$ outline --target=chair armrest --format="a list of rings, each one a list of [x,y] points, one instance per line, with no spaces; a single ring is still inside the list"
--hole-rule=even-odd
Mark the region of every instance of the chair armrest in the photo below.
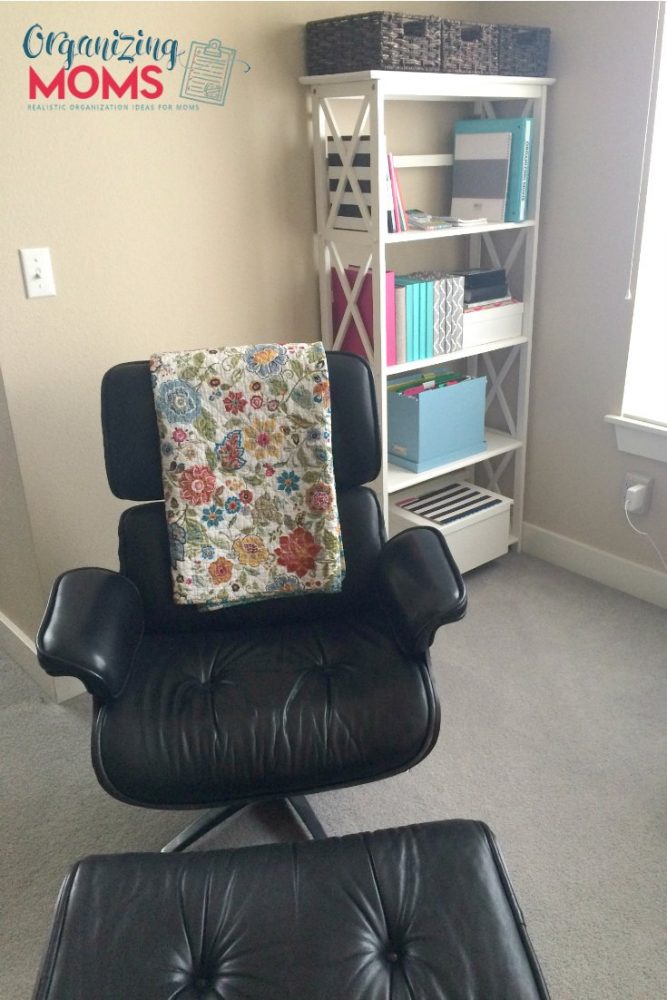
[[[71,675],[81,680],[90,693],[104,700],[117,697],[124,685],[138,644],[143,634],[144,618],[142,601],[139,592],[131,581],[117,573],[99,568],[83,568],[67,572],[57,578],[53,586],[45,614],[36,639],[38,658],[43,669],[51,676]]]
[[[406,530],[391,538],[383,548],[378,560],[377,583],[380,604],[394,627],[399,643],[407,654],[423,653],[430,647],[440,626],[463,618],[467,604],[467,596],[464,582],[443,536],[437,529],[428,527],[414,527]]]

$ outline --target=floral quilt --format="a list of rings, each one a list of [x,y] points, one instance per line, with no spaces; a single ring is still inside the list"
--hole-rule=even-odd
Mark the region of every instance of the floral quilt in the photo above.
[[[301,592],[330,592],[340,590],[345,567],[336,500],[332,458],[329,383],[324,346],[319,344],[269,344],[153,355],[150,362],[160,440],[165,504],[171,552],[174,602],[214,608]]]

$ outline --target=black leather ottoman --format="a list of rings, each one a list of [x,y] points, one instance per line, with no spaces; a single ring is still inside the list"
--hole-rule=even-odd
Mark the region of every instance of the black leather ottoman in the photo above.
[[[142,854],[92,857],[79,862],[66,879],[59,898],[51,938],[34,994],[40,1000],[313,1000],[544,1000],[549,996],[524,926],[523,919],[492,833],[480,822],[455,820],[310,842],[180,854]]]

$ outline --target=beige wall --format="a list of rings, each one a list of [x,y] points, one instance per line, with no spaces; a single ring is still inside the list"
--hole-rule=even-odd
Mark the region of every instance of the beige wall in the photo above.
[[[509,22],[543,25],[552,28],[550,72],[558,80],[550,90],[544,170],[527,468],[526,521],[627,560],[661,569],[648,541],[634,534],[627,525],[620,500],[625,471],[640,471],[655,478],[651,511],[636,521],[667,554],[667,465],[618,452],[612,427],[602,421],[605,414],[620,412],[633,306],[626,299],[658,3],[481,3],[479,19],[492,21],[500,9]]]
[[[310,237],[311,166],[304,152],[303,94],[295,79],[300,71],[298,12],[279,4],[80,4],[2,5],[5,124],[11,138],[2,167],[4,192],[11,192],[9,217],[2,229],[3,369],[38,560],[45,580],[73,564],[115,565],[115,523],[121,504],[110,498],[105,483],[99,422],[99,382],[104,370],[117,361],[144,357],[154,349],[314,336],[317,320]],[[34,20],[77,36],[84,33],[106,35],[123,25],[189,41],[220,37],[253,67],[246,75],[235,67],[225,108],[201,105],[199,112],[27,112],[27,63],[20,46],[27,26]],[[18,246],[51,247],[58,297],[29,301],[24,298],[16,254]],[[179,86],[169,81],[174,100]]]
[[[109,365],[166,348],[318,337],[317,283],[313,267],[311,164],[301,86],[303,23],[313,18],[387,5],[336,3],[0,4],[4,139],[0,170],[4,214],[0,228],[0,359],[25,494],[25,508],[12,523],[30,524],[35,560],[18,570],[23,555],[2,521],[0,561],[5,578],[21,577],[27,593],[72,565],[115,565],[115,523],[122,504],[107,495],[98,416],[100,376]],[[656,478],[653,512],[644,520],[666,548],[667,478],[663,466],[618,454],[603,414],[619,409],[629,328],[629,309],[623,300],[632,229],[633,179],[638,171],[655,3],[401,4],[396,9],[457,15],[485,8],[486,20],[530,21],[553,26],[553,73],[560,78],[551,96],[545,177],[527,504],[529,521],[627,558],[653,566],[651,551],[624,526],[618,495],[624,469],[649,470]],[[26,110],[28,61],[20,49],[27,26],[38,19],[45,27],[105,36],[119,27],[178,37],[183,45],[218,36],[253,67],[246,75],[235,66],[225,108],[201,104],[199,112],[39,112]],[[52,249],[58,297],[28,301],[24,297],[16,249],[46,245]],[[20,615],[27,632],[38,624],[34,595]],[[1,590],[0,610],[9,615],[16,608]],[[8,441],[9,424],[0,412],[0,443]],[[164,101],[177,99],[178,86],[172,78]],[[53,72],[55,60],[37,61]]]
[[[2,555],[0,566],[0,612],[17,628],[31,635],[43,609],[44,594],[35,556],[23,485],[13,437],[2,375],[0,370],[0,544]]]
[[[303,23],[330,13],[329,5],[313,3],[42,3],[0,3],[4,139],[0,170],[4,214],[0,231],[0,354],[38,566],[46,585],[64,568],[88,564],[116,566],[116,519],[123,505],[109,496],[105,481],[98,413],[100,376],[114,362],[145,357],[156,350],[264,340],[315,339],[319,334],[317,283],[314,272],[312,175],[303,90],[297,79],[303,72]],[[43,112],[27,110],[28,60],[21,50],[25,32],[34,21],[49,29],[110,37],[114,28],[178,38],[186,50],[192,42],[218,37],[252,67],[247,74],[236,64],[224,108],[200,104],[198,112]],[[56,298],[25,300],[18,264],[18,247],[50,246],[58,294]],[[17,549],[5,532],[0,538],[0,559],[5,577],[16,576]],[[162,103],[177,101],[181,71],[175,69]],[[45,55],[33,62],[49,80],[59,64]],[[334,13],[366,10],[374,4],[335,4]],[[31,600],[24,625],[30,632],[38,622]],[[433,11],[435,4],[408,4],[414,11]]]

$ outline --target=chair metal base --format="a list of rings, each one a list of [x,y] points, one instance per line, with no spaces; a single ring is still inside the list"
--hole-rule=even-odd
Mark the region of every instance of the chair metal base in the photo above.
[[[327,835],[324,829],[320,823],[314,811],[305,796],[289,796],[287,800],[296,814],[303,824],[313,840],[326,839]]]
[[[203,835],[221,824],[251,803],[230,804],[220,809],[211,809],[199,817],[178,834],[161,849],[161,853],[173,853],[182,851],[196,841]],[[290,804],[294,812],[309,833],[312,839],[325,839],[327,835],[305,796],[289,796],[284,800]]]

